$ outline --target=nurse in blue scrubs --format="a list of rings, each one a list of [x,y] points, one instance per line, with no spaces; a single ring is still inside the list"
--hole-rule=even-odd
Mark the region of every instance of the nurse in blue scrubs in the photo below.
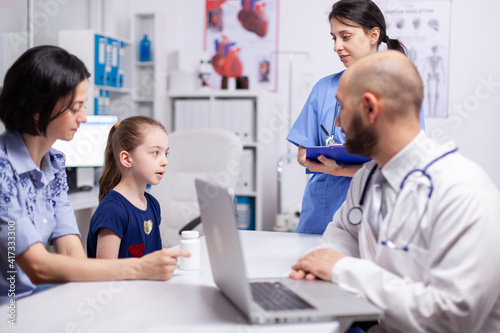
[[[343,71],[320,79],[313,88],[299,116],[287,136],[287,140],[298,146],[297,161],[303,166],[316,173],[312,175],[305,189],[299,223],[296,232],[305,233],[322,234],[338,209],[345,200],[351,179],[360,166],[346,166],[338,165],[335,161],[320,155],[317,162],[305,158],[306,147],[327,145],[331,143],[345,143],[345,138],[340,128],[333,126],[338,110],[336,99],[336,93],[339,81]],[[330,33],[334,43],[334,49],[343,64],[348,67],[362,57],[377,52],[380,44],[385,43],[388,49],[394,49],[406,54],[406,50],[403,44],[396,39],[391,39],[387,36],[385,20],[382,13],[376,4],[368,0],[340,0],[333,5],[329,18],[331,28]],[[423,128],[424,122],[422,111],[420,118]]]

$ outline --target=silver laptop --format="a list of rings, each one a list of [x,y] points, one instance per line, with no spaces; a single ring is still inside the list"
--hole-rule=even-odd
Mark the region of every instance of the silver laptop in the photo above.
[[[285,278],[251,280],[247,279],[238,233],[234,205],[228,190],[202,180],[196,179],[195,183],[201,211],[201,218],[206,240],[213,277],[216,284],[224,295],[245,315],[251,324],[302,322],[307,321],[327,321],[347,318],[355,320],[376,320],[382,312],[377,308],[366,301],[360,299],[344,291],[333,283],[319,280],[314,281],[296,280]]]

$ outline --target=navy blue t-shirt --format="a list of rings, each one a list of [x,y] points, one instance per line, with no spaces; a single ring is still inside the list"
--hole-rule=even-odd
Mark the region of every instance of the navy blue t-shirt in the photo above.
[[[144,193],[147,200],[147,210],[141,210],[129,202],[126,198],[116,191],[112,190],[102,199],[97,209],[91,218],[89,232],[87,240],[87,256],[91,258],[96,258],[97,240],[99,229],[104,227],[109,229],[116,233],[121,239],[121,241],[118,258],[140,257],[146,254],[153,252],[162,248],[159,226],[161,221],[160,208],[158,201],[148,193]]]

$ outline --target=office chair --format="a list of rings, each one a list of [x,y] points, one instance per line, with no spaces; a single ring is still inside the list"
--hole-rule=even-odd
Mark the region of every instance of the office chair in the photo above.
[[[238,179],[243,148],[242,140],[230,131],[218,129],[203,129],[180,130],[169,134],[169,147],[168,164],[164,178],[159,185],[151,186],[150,193],[160,202],[162,220],[160,226],[163,247],[167,248],[180,244],[180,230],[198,230],[202,235],[200,212],[194,182],[195,178],[206,180],[234,190]]]

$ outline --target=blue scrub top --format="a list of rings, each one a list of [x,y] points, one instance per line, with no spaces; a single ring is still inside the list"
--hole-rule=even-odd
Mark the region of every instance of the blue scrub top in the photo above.
[[[342,72],[323,78],[317,82],[299,116],[287,136],[287,140],[296,145],[307,147],[325,145],[327,135],[321,130],[320,124],[331,134],[333,128],[336,100],[335,96]],[[339,177],[320,173],[312,175],[305,189],[299,222],[296,232],[321,234],[332,219],[335,212],[344,201],[351,181],[351,177]],[[344,143],[345,137],[340,128],[336,127],[334,137],[337,142]]]
[[[299,116],[287,136],[287,140],[297,146],[311,147],[325,145],[326,135],[321,129],[320,124],[331,134],[334,121],[336,94],[340,78],[344,71],[320,79],[313,88]],[[312,175],[305,189],[303,197],[302,208],[296,232],[305,233],[322,234],[338,209],[345,200],[352,177],[341,177],[320,173]],[[345,136],[341,131],[341,127],[336,127],[334,137],[337,142],[345,143]],[[423,109],[421,110],[420,121],[423,129],[425,129]]]

